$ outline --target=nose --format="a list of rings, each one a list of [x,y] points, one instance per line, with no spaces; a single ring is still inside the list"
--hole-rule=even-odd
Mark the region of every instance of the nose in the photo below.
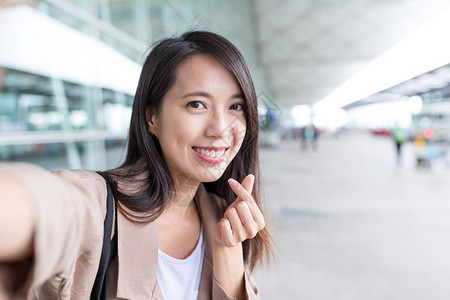
[[[226,115],[226,113],[216,111],[209,115],[205,130],[205,136],[212,137],[220,139],[226,137],[230,134],[233,123],[229,116]]]

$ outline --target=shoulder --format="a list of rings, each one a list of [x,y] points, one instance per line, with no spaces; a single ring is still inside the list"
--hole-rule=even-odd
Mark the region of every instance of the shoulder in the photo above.
[[[39,166],[28,163],[0,163],[0,175],[6,176],[15,180],[23,190],[28,192],[29,197],[39,206],[55,209],[59,206],[67,207],[67,204],[74,205],[83,205],[91,207],[100,205],[100,212],[104,210],[103,208],[107,193],[105,180],[100,175],[93,171],[85,170],[59,170],[49,171]]]
[[[55,175],[61,179],[66,183],[82,194],[90,203],[98,203],[102,212],[102,216],[106,214],[105,203],[107,195],[106,182],[104,178],[94,171],[88,170],[74,169],[76,170],[55,170],[51,172],[54,176]]]
[[[57,169],[59,170],[54,170],[50,172],[52,173],[63,178],[83,181],[90,182],[104,181],[103,177],[94,171],[77,169],[73,170],[67,170]]]
[[[10,163],[12,162],[2,163],[0,161],[0,173],[15,177],[24,178],[33,178],[34,182],[48,181],[54,179],[58,177],[66,181],[72,181],[75,183],[80,182],[96,184],[104,184],[104,179],[100,175],[93,171],[87,170],[57,170],[49,171],[37,165],[28,163],[18,162]]]
[[[99,190],[97,189],[105,190],[106,186],[105,179],[94,171],[86,170],[75,169],[77,170],[54,170],[50,172],[59,177],[65,181],[69,182],[73,184],[81,184],[84,188],[88,188],[94,190]]]

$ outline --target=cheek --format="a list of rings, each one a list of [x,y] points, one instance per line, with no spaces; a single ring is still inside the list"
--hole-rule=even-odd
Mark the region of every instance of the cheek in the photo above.
[[[201,133],[203,128],[202,124],[197,120],[190,118],[183,118],[181,117],[177,119],[176,124],[174,122],[172,125],[172,134],[170,137],[171,141],[176,147],[176,151],[180,151],[179,155],[182,157],[182,153],[186,153],[186,149],[189,151],[194,142]]]
[[[238,129],[238,141],[240,145],[241,145],[245,137],[247,130],[246,122],[245,119],[244,119],[239,122],[237,127]]]
[[[190,142],[203,132],[204,128],[204,124],[200,120],[191,118],[186,118],[182,120],[180,119],[179,125],[177,129],[177,135],[182,139]]]
[[[246,134],[247,129],[245,125],[245,123],[242,123],[237,126],[236,125],[237,130],[236,145],[235,151],[233,157],[234,158],[241,150]]]
[[[242,144],[245,138],[246,132],[246,128],[245,125],[242,129],[241,127],[239,132],[241,132],[241,134],[239,136],[239,145],[242,146]]]

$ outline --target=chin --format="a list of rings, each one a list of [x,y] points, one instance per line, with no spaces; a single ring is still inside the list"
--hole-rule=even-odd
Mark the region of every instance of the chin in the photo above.
[[[220,170],[215,170],[205,172],[199,176],[199,180],[202,182],[213,182],[218,180],[222,176],[224,172]]]

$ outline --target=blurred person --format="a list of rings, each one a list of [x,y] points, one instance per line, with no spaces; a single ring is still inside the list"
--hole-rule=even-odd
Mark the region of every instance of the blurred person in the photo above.
[[[83,170],[61,170],[49,172],[36,166],[22,163],[0,163],[0,299],[93,299],[91,292],[98,277],[104,234],[112,249],[117,246],[117,254],[109,258],[110,267],[103,282],[110,283],[100,292],[103,299],[259,299],[259,294],[251,275],[255,264],[272,255],[271,237],[265,225],[265,218],[260,203],[257,100],[250,72],[240,52],[225,38],[209,32],[193,31],[176,38],[169,38],[157,44],[149,54],[144,64],[134,100],[127,155],[124,162],[119,168],[102,172]],[[108,186],[115,198],[114,228],[110,235],[104,233]]]
[[[408,139],[408,131],[404,128],[397,126],[391,131],[391,135],[394,141],[396,148],[396,159],[398,164],[402,163],[401,162],[402,150],[401,152],[403,143],[407,141]]]
[[[306,149],[307,145],[310,144],[315,150],[317,147],[317,143],[318,131],[316,127],[312,124],[305,126],[301,129],[301,147],[302,149]]]

